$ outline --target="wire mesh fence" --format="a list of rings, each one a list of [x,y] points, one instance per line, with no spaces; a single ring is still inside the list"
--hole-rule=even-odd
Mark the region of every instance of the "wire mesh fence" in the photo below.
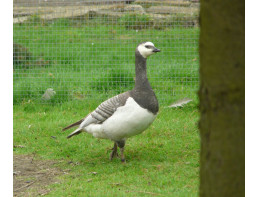
[[[30,100],[41,103],[48,102],[60,103],[73,100],[78,101],[86,99],[102,100],[119,93],[129,90],[134,87],[135,67],[135,48],[141,41],[152,41],[162,52],[150,57],[147,63],[149,80],[161,104],[168,104],[178,99],[186,97],[194,98],[198,89],[199,81],[198,70],[199,66],[198,51],[199,23],[198,25],[199,1],[194,0],[76,0],[14,0],[13,31],[13,56],[14,104]]]

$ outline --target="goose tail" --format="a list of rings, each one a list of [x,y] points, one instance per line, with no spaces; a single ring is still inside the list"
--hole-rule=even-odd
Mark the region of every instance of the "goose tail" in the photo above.
[[[71,138],[72,136],[80,134],[82,132],[81,128],[79,128],[77,129],[67,136],[67,138]]]
[[[64,131],[73,127],[79,125],[83,122],[84,119],[82,119],[78,121],[62,129],[62,131]]]

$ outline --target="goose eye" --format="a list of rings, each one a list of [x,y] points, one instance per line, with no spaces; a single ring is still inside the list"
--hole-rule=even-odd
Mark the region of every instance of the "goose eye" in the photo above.
[[[144,47],[148,48],[146,49],[150,49],[152,47],[148,45]]]

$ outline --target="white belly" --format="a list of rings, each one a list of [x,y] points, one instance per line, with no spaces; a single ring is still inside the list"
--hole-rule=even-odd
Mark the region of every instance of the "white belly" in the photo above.
[[[90,125],[85,128],[89,132],[93,134],[93,136],[100,138],[107,138],[115,141],[123,139],[139,134],[149,127],[151,123],[155,120],[156,116],[156,115],[141,107],[132,99],[134,98],[129,98],[124,106],[118,108],[114,114],[100,125]]]

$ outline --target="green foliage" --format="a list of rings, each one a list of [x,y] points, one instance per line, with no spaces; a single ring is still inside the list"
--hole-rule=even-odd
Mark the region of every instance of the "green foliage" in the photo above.
[[[112,70],[108,70],[102,75],[99,74],[99,76],[93,79],[94,80],[90,83],[92,89],[95,89],[99,91],[104,92],[108,90],[116,90],[116,88],[119,92],[117,93],[119,93],[124,90],[123,89],[127,90],[134,87],[134,74],[132,73],[130,74],[124,70],[114,69],[110,69]]]
[[[26,23],[35,25],[35,24],[39,23],[37,24],[44,24],[44,20],[40,18],[40,16],[36,14],[32,15],[31,15],[26,22]]]
[[[31,65],[32,55],[27,48],[26,48],[19,44],[15,43],[13,43],[13,67],[14,69],[19,68],[27,68]]]
[[[195,87],[198,87],[198,52],[197,45],[199,32],[199,28],[190,28],[186,29],[176,28],[167,28],[162,31],[153,29],[144,29],[137,31],[131,29],[127,29],[119,24],[111,26],[99,23],[97,18],[82,22],[79,26],[74,20],[64,19],[59,19],[46,23],[42,26],[38,24],[34,25],[30,23],[14,24],[14,42],[18,46],[14,51],[14,94],[13,103],[17,104],[31,100],[35,103],[62,103],[70,100],[97,99],[101,101],[106,98],[130,89],[133,87],[135,74],[134,63],[134,53],[136,44],[148,40],[154,42],[162,51],[162,52],[149,58],[148,63],[148,76],[161,104],[169,104],[182,97],[181,93],[195,97]],[[48,88],[53,88],[56,94],[50,101],[43,101],[41,97]]]
[[[153,22],[150,16],[149,15],[141,14],[125,14],[119,19],[119,23],[127,29],[138,29],[136,30],[146,29],[152,27],[153,23]]]

